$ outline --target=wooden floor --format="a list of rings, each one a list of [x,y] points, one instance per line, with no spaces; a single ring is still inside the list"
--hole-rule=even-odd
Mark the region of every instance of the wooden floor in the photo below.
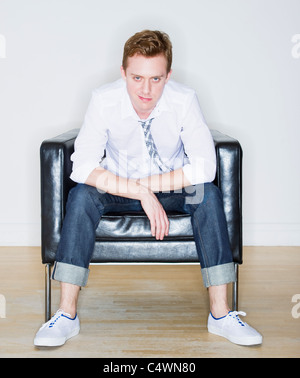
[[[209,357],[300,357],[300,319],[295,316],[300,310],[292,312],[293,306],[292,297],[300,292],[300,247],[244,247],[244,263],[240,268],[240,309],[247,313],[246,321],[260,331],[264,338],[262,346],[248,347],[237,346],[220,337],[208,334],[206,327],[208,308],[207,290],[203,288],[200,268],[196,265],[152,265],[92,266],[88,286],[81,291],[78,311],[81,322],[81,332],[77,337],[68,341],[62,348],[34,348],[33,343],[34,335],[44,320],[44,269],[40,260],[40,247],[0,247],[0,299],[6,298],[6,306],[0,312],[5,310],[5,318],[0,318],[0,357],[100,357],[104,358],[123,357],[129,358],[140,357],[190,358]],[[59,298],[59,285],[53,281],[53,310],[56,310]]]

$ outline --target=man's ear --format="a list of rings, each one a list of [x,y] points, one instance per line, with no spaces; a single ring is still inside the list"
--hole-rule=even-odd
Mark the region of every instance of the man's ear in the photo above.
[[[172,68],[167,75],[166,82],[167,83],[168,82],[170,78],[172,73]]]
[[[123,67],[122,65],[120,68],[122,77],[125,81],[126,79],[126,72]]]

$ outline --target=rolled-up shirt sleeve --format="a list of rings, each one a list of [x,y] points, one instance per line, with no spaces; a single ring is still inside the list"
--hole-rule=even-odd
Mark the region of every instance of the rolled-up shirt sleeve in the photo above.
[[[83,124],[75,141],[74,152],[71,157],[73,164],[72,172],[70,177],[74,182],[81,183],[85,183],[90,173],[99,166],[105,150],[107,139],[107,134],[104,120],[101,114],[101,97],[95,92],[93,92],[84,120]]]
[[[182,125],[181,138],[184,145],[185,152],[188,158],[189,162],[183,166],[183,171],[185,176],[192,185],[195,185],[213,181],[216,173],[216,156],[214,144],[212,136],[201,111],[197,96],[195,94],[187,111]]]

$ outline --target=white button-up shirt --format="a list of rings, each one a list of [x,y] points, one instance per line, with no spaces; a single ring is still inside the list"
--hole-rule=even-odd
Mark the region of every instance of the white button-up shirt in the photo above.
[[[78,183],[84,183],[91,172],[100,165],[118,176],[135,179],[162,173],[159,168],[150,158],[146,145],[143,130],[138,116],[133,107],[128,94],[125,81],[121,79],[93,91],[92,97],[82,126],[75,142],[75,150],[71,157],[73,168],[71,179]],[[184,174],[192,185],[214,181],[216,169],[216,159],[213,139],[203,117],[195,91],[171,80],[165,85],[162,96],[149,117],[154,119],[151,125],[151,133],[162,161],[172,170],[183,168]]]

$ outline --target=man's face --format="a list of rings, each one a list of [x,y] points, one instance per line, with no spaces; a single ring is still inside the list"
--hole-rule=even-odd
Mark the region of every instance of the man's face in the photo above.
[[[126,82],[128,93],[133,106],[136,112],[141,119],[146,119],[155,107],[159,100],[163,92],[164,87],[170,78],[171,72],[167,73],[167,62],[164,55],[158,55],[154,57],[146,57],[137,54],[128,58],[126,72],[121,66],[121,72],[122,76]]]

